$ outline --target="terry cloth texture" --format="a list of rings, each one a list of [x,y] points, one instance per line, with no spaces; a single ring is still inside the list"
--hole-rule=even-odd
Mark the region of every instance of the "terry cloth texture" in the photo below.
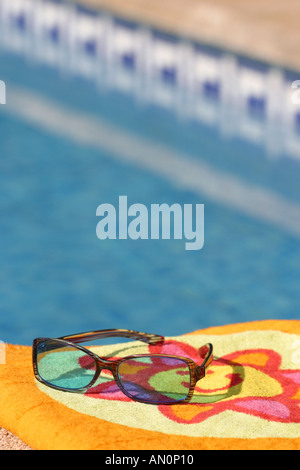
[[[111,346],[98,346],[91,348],[99,355],[121,356],[146,352],[173,354],[189,357],[198,362],[198,348],[207,341],[214,344],[214,359],[205,378],[198,382],[194,397],[189,404],[161,405],[141,404],[128,399],[112,384],[105,388],[97,384],[85,394],[56,391],[36,382],[32,371],[31,346],[6,345],[6,364],[0,366],[0,426],[15,434],[26,444],[37,450],[124,450],[265,449],[300,449],[300,321],[274,321],[273,320],[215,327],[167,339],[163,346],[152,346],[133,342]]]

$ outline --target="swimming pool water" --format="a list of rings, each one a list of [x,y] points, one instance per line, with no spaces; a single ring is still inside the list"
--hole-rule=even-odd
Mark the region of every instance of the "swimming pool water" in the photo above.
[[[170,181],[132,164],[112,159],[108,151],[78,143],[40,128],[9,112],[2,105],[0,112],[1,151],[0,166],[0,234],[0,339],[12,343],[30,344],[34,336],[56,336],[88,330],[107,328],[127,328],[167,335],[174,335],[214,325],[274,318],[288,319],[299,318],[300,300],[300,259],[299,238],[280,227],[257,219]],[[181,119],[173,113],[154,105],[141,106],[129,96],[113,91],[99,92],[94,86],[79,78],[60,76],[58,72],[35,64],[26,64],[22,58],[2,53],[0,60],[1,80],[31,90],[73,110],[98,116],[135,135],[163,144],[248,182],[273,191],[296,204],[300,203],[299,160],[289,158],[283,153],[272,160],[264,147],[239,137],[225,138],[217,128],[193,121]],[[149,207],[153,203],[205,203],[205,245],[201,251],[184,251],[184,240],[99,240],[96,236],[96,209],[99,204],[108,202],[117,205],[119,195],[127,195],[129,204],[140,202]]]

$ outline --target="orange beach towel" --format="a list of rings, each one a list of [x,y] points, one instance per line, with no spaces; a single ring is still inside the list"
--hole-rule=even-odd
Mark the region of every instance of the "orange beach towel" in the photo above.
[[[31,347],[6,344],[6,364],[0,364],[0,426],[14,433],[35,450],[101,450],[141,450],[254,449],[300,449],[300,321],[275,321],[270,320],[210,328],[167,339],[166,345],[162,346],[162,352],[195,358],[198,346],[207,342],[214,343],[214,360],[205,378],[199,382],[191,403],[168,406],[137,403],[118,393],[108,396],[97,392],[96,388],[85,394],[67,393],[50,389],[35,381],[32,370]],[[95,352],[105,354],[119,345],[95,347]],[[139,347],[136,342],[131,342],[129,347]],[[148,345],[142,344],[143,352],[147,351]]]

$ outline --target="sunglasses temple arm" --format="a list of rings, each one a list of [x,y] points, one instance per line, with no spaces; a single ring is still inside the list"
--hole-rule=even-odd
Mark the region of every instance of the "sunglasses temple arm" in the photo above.
[[[199,348],[199,354],[202,359],[205,358],[200,366],[198,366],[199,379],[204,377],[207,369],[213,360],[213,346],[211,343],[207,343]]]
[[[145,342],[149,344],[160,345],[164,343],[164,337],[160,335],[144,333],[131,330],[119,329],[108,329],[106,330],[102,330],[65,336],[59,339],[70,341],[74,343],[79,343],[112,337],[119,337],[128,338],[133,340],[137,340]]]

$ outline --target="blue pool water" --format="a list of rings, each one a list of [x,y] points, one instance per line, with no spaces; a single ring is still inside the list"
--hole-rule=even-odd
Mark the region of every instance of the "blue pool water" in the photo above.
[[[214,325],[266,319],[299,319],[300,301],[300,237],[281,227],[255,217],[173,182],[169,179],[128,162],[112,158],[109,152],[48,131],[1,106],[0,111],[1,152],[0,165],[0,266],[0,339],[12,343],[30,344],[35,336],[60,336],[65,334],[104,328],[126,328],[168,335],[174,335]],[[51,68],[26,63],[24,59],[4,52],[0,55],[1,79],[7,83],[8,102],[10,85],[31,91],[73,111],[100,117],[134,136],[163,145],[247,183],[273,192],[296,205],[300,204],[299,159],[289,158],[284,151],[272,159],[264,146],[237,136],[225,138],[218,128],[192,119],[184,120],[173,112],[153,104],[141,105],[129,95],[115,91],[98,91],[96,86],[82,79],[62,76]],[[149,207],[154,203],[205,204],[205,245],[201,251],[185,251],[183,240],[99,240],[96,236],[96,207],[102,203],[111,203],[117,206],[119,195],[127,195],[129,204],[139,202]]]

